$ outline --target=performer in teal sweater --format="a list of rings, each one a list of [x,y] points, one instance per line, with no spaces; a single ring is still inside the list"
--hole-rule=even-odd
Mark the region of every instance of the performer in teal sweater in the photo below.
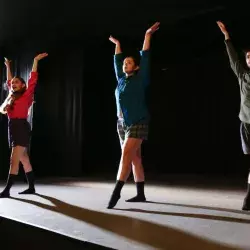
[[[133,173],[137,188],[137,195],[126,202],[142,202],[146,200],[144,192],[144,170],[142,165],[141,152],[141,145],[143,141],[147,139],[148,133],[148,126],[149,116],[146,105],[145,96],[145,89],[150,82],[149,71],[150,42],[152,35],[159,27],[159,23],[157,22],[150,28],[146,32],[142,51],[140,52],[141,56],[140,63],[137,63],[135,57],[129,56],[124,58],[119,41],[111,36],[109,39],[116,45],[114,59],[114,65],[117,82],[118,83],[115,92],[118,122],[117,120],[117,128],[122,151],[116,185],[112,194],[107,208],[113,208],[117,203],[120,198],[120,192],[131,171],[131,166],[132,164]]]

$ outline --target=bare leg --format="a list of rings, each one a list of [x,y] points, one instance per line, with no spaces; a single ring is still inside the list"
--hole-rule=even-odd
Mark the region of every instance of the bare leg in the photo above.
[[[133,138],[126,138],[123,144],[122,149],[122,153],[117,176],[117,182],[115,188],[113,192],[107,208],[113,208],[117,203],[120,198],[120,194],[121,190],[129,175],[131,171],[131,167],[132,161],[136,154],[136,152],[140,146],[142,142],[142,140],[141,139]]]
[[[32,171],[32,167],[30,163],[29,155],[28,154],[26,149],[20,158],[20,160],[23,166],[25,173]]]
[[[140,146],[136,152],[136,155],[134,157],[132,161],[132,167],[134,179],[135,182],[144,182],[145,179],[143,166],[142,163],[141,152],[141,148]]]
[[[134,180],[136,184],[137,191],[137,195],[134,197],[125,201],[130,202],[142,202],[146,201],[145,195],[144,192],[144,182],[145,178],[144,171],[142,163],[141,152],[141,148],[140,146],[136,152],[136,154],[133,159],[132,163],[133,167],[132,168],[133,170]]]
[[[122,149],[122,153],[117,176],[117,180],[124,181],[124,183],[127,179],[131,171],[131,166],[133,158],[136,156],[136,151],[137,153],[138,148],[140,148],[142,141],[141,139],[133,138],[129,138],[125,139]]]
[[[29,185],[29,188],[21,192],[18,193],[20,194],[33,194],[35,193],[34,180],[34,174],[30,162],[29,156],[26,149],[23,154],[20,159],[20,160],[22,164],[26,175],[27,181]]]
[[[0,198],[9,197],[9,193],[12,186],[14,182],[15,177],[18,175],[19,169],[19,164],[21,155],[24,153],[25,148],[21,146],[15,146],[17,147],[13,147],[12,150],[10,160],[10,169],[8,178],[7,183],[4,189],[0,194]]]
[[[10,174],[18,175],[19,169],[19,165],[20,159],[25,150],[25,148],[21,146],[15,146],[17,147],[13,147],[12,150],[10,161]]]
[[[248,181],[247,192],[245,197],[244,200],[242,208],[242,210],[249,211],[250,211],[250,172],[249,170]]]

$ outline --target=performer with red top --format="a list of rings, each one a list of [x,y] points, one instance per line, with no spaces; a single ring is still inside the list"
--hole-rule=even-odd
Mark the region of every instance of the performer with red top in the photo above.
[[[10,160],[10,169],[8,178],[7,183],[4,189],[0,194],[0,198],[6,198],[10,196],[10,190],[19,171],[19,162],[21,161],[26,175],[29,186],[29,188],[19,194],[35,194],[34,176],[32,167],[30,163],[29,157],[27,151],[30,141],[31,130],[29,122],[27,121],[29,108],[30,108],[33,102],[34,92],[37,83],[38,77],[37,69],[39,60],[44,58],[49,55],[46,53],[35,56],[32,69],[27,87],[25,82],[22,78],[18,77],[12,77],[10,66],[10,61],[5,58],[5,63],[7,71],[7,86],[9,90],[9,94],[0,108],[0,112],[8,116],[8,131],[9,145],[12,150]]]

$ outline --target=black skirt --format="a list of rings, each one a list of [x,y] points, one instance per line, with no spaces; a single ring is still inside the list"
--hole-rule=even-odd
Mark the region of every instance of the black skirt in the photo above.
[[[8,132],[9,146],[11,147],[20,146],[25,147],[29,147],[31,135],[31,128],[29,122],[26,120],[28,119],[9,119],[8,124]]]

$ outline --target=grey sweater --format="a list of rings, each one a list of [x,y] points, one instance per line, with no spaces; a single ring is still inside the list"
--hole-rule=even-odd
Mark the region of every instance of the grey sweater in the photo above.
[[[234,48],[230,39],[226,40],[225,41],[226,47],[230,62],[230,65],[236,76],[237,76],[240,88],[240,94],[241,100],[239,117],[241,121],[250,124],[250,69],[248,70],[244,67],[240,61],[237,53]]]

